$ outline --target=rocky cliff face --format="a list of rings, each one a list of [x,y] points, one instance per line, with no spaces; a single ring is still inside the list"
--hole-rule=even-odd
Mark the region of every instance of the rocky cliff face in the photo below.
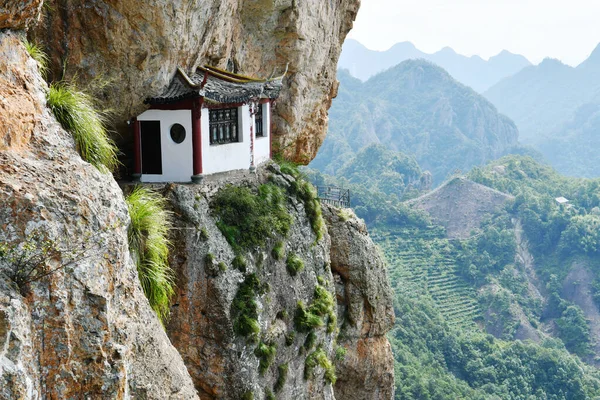
[[[307,217],[304,202],[292,195],[286,206],[294,221],[290,231],[283,241],[284,255],[278,258],[272,250],[281,238],[268,240],[266,246],[242,253],[247,263],[243,269],[236,268],[235,253],[217,226],[213,203],[216,193],[229,184],[256,189],[262,184],[274,181],[287,190],[295,179],[274,168],[260,169],[258,175],[236,173],[220,179],[207,179],[200,186],[172,185],[164,188],[178,218],[176,248],[172,261],[179,278],[179,292],[168,329],[173,344],[179,349],[202,399],[238,399],[251,392],[258,399],[275,392],[277,398],[324,399],[389,399],[393,397],[393,360],[389,343],[385,335],[393,324],[391,291],[383,263],[363,224],[354,217],[348,220],[339,219],[336,214],[339,210],[327,209],[329,234],[318,241]],[[235,306],[238,294],[249,277],[255,275],[267,289],[255,299],[259,306],[260,335],[253,342],[235,332]],[[317,287],[325,288],[333,298],[337,294],[338,308],[331,307],[338,321],[339,332],[324,326],[309,332],[303,331],[297,324],[298,301],[308,305],[315,303]],[[313,378],[306,375],[311,356],[321,348],[330,362],[337,364],[338,385],[332,386],[326,378],[326,369],[319,365]],[[275,355],[266,370],[260,372],[259,342],[275,348]],[[286,266],[286,260],[292,253],[304,261],[304,269],[294,276]],[[335,356],[345,348],[346,357]],[[288,372],[281,381],[282,367]]]
[[[97,78],[109,82],[101,94],[106,104],[114,113],[114,120],[124,134],[123,123],[144,109],[143,99],[157,95],[168,85],[178,66],[190,70],[201,64],[211,64],[247,74],[268,77],[273,73],[282,74],[289,63],[285,87],[274,112],[275,148],[296,161],[307,163],[314,157],[325,136],[327,127],[327,112],[337,91],[336,66],[343,40],[351,27],[359,6],[359,0],[326,1],[268,0],[161,0],[150,2],[142,0],[113,1],[99,0],[49,0],[41,23],[35,30],[36,40],[43,41],[51,54],[52,67],[55,77],[78,78],[83,83]]]
[[[337,362],[339,378],[335,387],[336,399],[394,399],[394,360],[390,344],[385,335],[394,326],[393,300],[385,263],[377,248],[368,235],[367,229],[363,221],[359,219],[349,210],[341,210],[331,207],[325,207],[325,216],[332,245],[330,253],[338,303],[338,314],[344,316],[340,325],[339,345],[346,349],[346,356]]]
[[[322,399],[391,398],[393,390],[393,366],[385,334],[393,322],[389,289],[384,267],[362,224],[355,219],[336,218],[338,210],[328,210],[331,237],[325,229],[321,238],[316,236],[295,179],[273,166],[255,173],[207,178],[202,185],[168,185],[163,189],[178,217],[171,262],[178,274],[178,295],[172,307],[172,318],[165,333],[143,294],[127,242],[128,213],[121,190],[111,175],[102,173],[79,157],[71,136],[61,128],[46,106],[47,86],[22,43],[26,34],[19,30],[35,24],[42,2],[0,2],[0,85],[0,398],[21,399],[62,398],[234,399],[268,397],[271,391],[279,398]],[[83,80],[101,76],[128,89],[103,93],[107,104],[124,115],[139,110],[142,98],[157,92],[170,80],[170,67],[208,62],[253,73],[290,61],[289,90],[279,104],[279,140],[296,159],[310,158],[321,140],[329,98],[335,91],[334,69],[339,45],[356,12],[357,3],[277,2],[161,2],[157,4],[56,1],[49,2],[39,34],[48,29],[47,45],[54,62],[66,63],[66,77],[77,75]],[[269,181],[286,191],[285,208],[292,218],[290,233],[244,253],[245,261],[242,266],[216,224],[213,201],[218,191],[229,184],[254,190]],[[240,307],[257,311],[257,333],[250,338],[239,334]],[[294,274],[287,259],[293,255],[304,263]],[[281,256],[271,251],[281,243]],[[340,384],[335,385],[334,364]]]
[[[122,194],[114,179],[81,160],[75,150],[72,138],[57,123],[46,107],[45,98],[46,85],[37,71],[36,63],[28,56],[22,43],[23,36],[10,31],[0,32],[0,204],[0,296],[0,398],[12,399],[71,398],[117,398],[190,399],[197,398],[193,385],[180,356],[170,342],[143,294],[128,250],[127,239],[128,212]]]

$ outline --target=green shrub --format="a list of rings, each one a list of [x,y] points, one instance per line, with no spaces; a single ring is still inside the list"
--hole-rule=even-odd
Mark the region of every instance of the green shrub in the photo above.
[[[236,255],[232,262],[233,269],[234,268],[238,270],[243,273],[245,273],[247,269],[247,263],[246,259],[242,256],[240,255]]]
[[[254,393],[251,391],[246,391],[242,396],[242,400],[254,400]]]
[[[303,346],[306,351],[311,350],[314,346],[316,343],[317,336],[316,336],[315,332],[311,330],[308,334],[305,340],[305,342]]]
[[[137,186],[126,198],[131,221],[128,231],[129,248],[136,264],[141,285],[146,296],[152,308],[157,314],[163,323],[168,319],[170,299],[174,294],[174,275],[168,261],[170,243],[168,237],[171,226],[171,214],[166,208],[166,200],[159,194],[149,189]]]
[[[209,253],[206,254],[204,258],[205,264],[212,265],[214,262],[215,258],[213,254],[209,252]]]
[[[291,331],[291,332],[286,333],[285,338],[285,342],[286,346],[290,346],[294,343],[296,335],[296,333],[295,331]]]
[[[207,229],[204,227],[202,227],[200,231],[199,236],[200,240],[204,241],[205,242],[209,239],[209,235]]]
[[[336,327],[337,321],[335,310],[335,300],[329,291],[324,287],[318,284],[315,288],[314,297],[313,301],[307,309],[302,302],[298,302],[295,318],[296,329],[301,332],[309,332],[313,329],[321,327],[325,324],[322,317],[328,316],[327,333],[333,333]]]
[[[217,225],[230,245],[237,251],[254,249],[265,245],[267,239],[287,235],[292,223],[292,218],[286,207],[286,198],[281,188],[271,184],[264,184],[259,187],[257,194],[247,187],[226,186],[218,192],[212,204],[214,212],[218,219]]]
[[[265,400],[276,400],[276,398],[271,391],[272,390],[266,389],[265,392]]]
[[[320,316],[313,313],[308,309],[305,306],[302,302],[298,302],[296,311],[295,320],[295,326],[298,331],[303,332],[309,332],[313,329],[321,327],[324,325],[323,321]]]
[[[48,70],[48,64],[49,60],[47,54],[42,50],[40,46],[33,42],[24,39],[23,43],[29,55],[36,61],[38,65],[39,71],[43,78],[46,79]]]
[[[234,319],[234,330],[236,334],[255,340],[260,332],[260,327],[258,323],[258,306],[256,298],[260,290],[260,282],[255,274],[251,274],[246,277],[244,281],[240,286],[232,304]]]
[[[218,263],[218,267],[221,272],[225,272],[228,269],[226,264],[222,261],[221,261]]]
[[[321,206],[316,191],[312,185],[300,171],[298,165],[286,160],[279,154],[274,157],[276,163],[280,166],[281,172],[292,176],[295,178],[290,187],[290,192],[297,197],[304,203],[307,217],[308,217],[313,231],[317,237],[317,241],[321,239],[325,231],[325,223],[322,216]]]
[[[269,345],[262,342],[261,341],[255,350],[255,354],[259,359],[259,371],[261,375],[265,373],[268,369],[274,360],[276,355],[276,347],[273,345]]]
[[[102,171],[107,170],[111,172],[115,170],[119,163],[117,158],[118,150],[105,127],[105,117],[95,109],[92,99],[86,94],[78,90],[73,84],[63,83],[51,83],[47,96],[48,105],[63,128],[72,134],[79,153],[83,159]]]
[[[311,225],[311,227],[318,240],[322,238],[325,231],[325,223],[323,219],[321,206],[316,191],[310,182],[309,182],[299,177],[294,181],[293,181],[290,187],[291,192],[299,198],[303,203],[305,207],[305,211]]]
[[[589,323],[586,319],[584,313],[580,307],[575,305],[570,305],[565,309],[560,318],[556,320],[559,335],[568,350],[582,357],[587,356],[590,352],[590,342],[591,344]]]
[[[324,369],[325,373],[324,375],[327,382],[328,382],[334,385],[337,379],[335,372],[335,368],[332,362],[330,361],[325,352],[322,348],[318,348],[315,352],[311,353],[307,358],[305,362],[304,378],[308,380],[314,378],[314,369],[317,365]]]
[[[286,363],[278,366],[278,377],[274,387],[275,392],[279,392],[284,386],[287,379],[287,376],[289,368],[288,363]]]
[[[284,248],[284,242],[282,241],[278,241],[275,245],[272,250],[272,255],[275,260],[279,260],[283,259],[285,251]]]
[[[347,353],[347,349],[341,346],[336,347],[335,358],[338,361],[342,361],[344,360]]]
[[[351,217],[352,219],[352,214],[350,210],[346,209],[339,209],[337,214],[339,219],[344,222],[348,221]]]
[[[298,275],[296,274],[304,269],[304,264],[302,260],[295,254],[294,253],[290,253],[287,258],[286,263],[287,268],[289,273],[293,276]]]
[[[283,320],[287,320],[288,316],[288,314],[287,310],[283,309],[284,310],[281,310],[277,313],[276,318],[279,319]]]
[[[335,318],[335,300],[332,294],[323,286],[318,285],[315,287],[314,296],[315,296],[313,302],[310,307],[311,312],[317,315],[322,316],[329,315],[331,318],[332,314]]]

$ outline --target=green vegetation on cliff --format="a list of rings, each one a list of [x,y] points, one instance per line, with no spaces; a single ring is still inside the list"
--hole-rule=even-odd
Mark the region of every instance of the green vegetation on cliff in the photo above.
[[[272,184],[262,184],[255,194],[250,188],[230,185],[220,190],[214,200],[212,206],[215,214],[218,218],[217,225],[229,243],[236,251],[247,250],[265,245],[267,239],[287,235],[292,223],[292,218],[286,208],[287,199],[282,189]]]
[[[47,95],[48,105],[64,129],[72,134],[78,151],[83,159],[101,170],[105,169],[113,173],[119,164],[117,157],[118,149],[109,134],[105,126],[106,121],[102,113],[97,110],[90,96],[79,90],[72,84],[61,82],[55,82],[50,85]]]
[[[171,227],[171,214],[166,207],[166,200],[158,193],[143,187],[136,187],[126,198],[131,221],[128,231],[129,248],[137,267],[139,277],[142,288],[152,307],[164,324],[169,316],[170,299],[174,294],[174,275],[168,260],[170,243],[168,238]]]

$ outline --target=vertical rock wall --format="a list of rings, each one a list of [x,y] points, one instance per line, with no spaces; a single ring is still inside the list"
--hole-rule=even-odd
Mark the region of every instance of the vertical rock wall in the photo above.
[[[288,235],[267,241],[266,246],[242,253],[248,264],[243,272],[235,268],[233,261],[235,254],[216,224],[211,205],[217,191],[228,185],[256,188],[279,174],[260,167],[257,174],[238,172],[212,179],[208,176],[201,185],[168,185],[165,193],[171,201],[177,218],[176,248],[172,253],[172,266],[177,269],[179,291],[168,328],[169,336],[182,355],[202,399],[240,399],[244,394],[252,393],[255,399],[263,399],[269,391],[282,399],[334,399],[332,385],[324,381],[324,370],[317,368],[314,379],[304,379],[306,357],[321,345],[329,358],[333,358],[335,333],[327,333],[325,326],[315,330],[315,342],[311,349],[303,348],[308,334],[297,329],[294,319],[298,301],[308,305],[313,299],[319,276],[333,296],[334,291],[329,263],[329,236],[317,241],[300,200],[290,194],[288,202],[288,210],[294,221]],[[272,363],[264,373],[259,372],[259,359],[255,353],[257,343],[234,333],[234,300],[244,281],[250,274],[255,274],[265,291],[255,298],[259,307],[260,341],[276,347],[276,354]],[[304,262],[304,269],[294,276],[286,269],[286,257],[294,252]],[[282,387],[276,391],[280,365],[288,365],[287,377]],[[273,256],[272,249],[280,239],[284,244],[284,256],[279,260]],[[282,177],[281,185],[290,185]],[[209,261],[206,254],[210,254],[215,258]]]
[[[0,32],[0,244],[8,247],[0,252],[0,399],[67,399],[84,398],[107,399],[143,398],[154,399],[197,399],[193,385],[180,356],[171,344],[141,290],[135,267],[129,254],[127,240],[128,212],[120,189],[110,174],[102,174],[77,154],[71,136],[62,129],[46,107],[45,98],[47,87],[22,44],[24,34],[7,30]],[[39,273],[28,283],[16,285],[15,265],[22,265],[21,272],[32,266]]]
[[[35,32],[36,40],[44,42],[51,56],[52,71],[56,79],[78,77],[81,82],[90,84],[113,112],[114,121],[124,135],[128,134],[123,122],[143,111],[145,98],[158,95],[168,85],[178,66],[189,70],[206,63],[252,75],[269,77],[272,73],[282,74],[288,65],[285,89],[274,111],[275,148],[296,161],[307,163],[314,157],[327,131],[327,112],[337,91],[336,68],[343,41],[351,28],[359,6],[359,0],[157,0],[150,2],[143,0],[47,0],[44,15]],[[102,87],[98,80],[109,84]],[[127,143],[128,135],[122,142]]]
[[[392,294],[385,263],[376,246],[369,237],[364,221],[359,219],[348,209],[343,210],[327,206],[324,213],[331,241],[331,265],[336,285],[340,330],[338,344],[346,349],[346,356],[336,363],[339,379],[335,386],[335,395],[338,400],[371,400],[394,399],[394,362],[391,346],[385,334],[394,326],[394,316]]]

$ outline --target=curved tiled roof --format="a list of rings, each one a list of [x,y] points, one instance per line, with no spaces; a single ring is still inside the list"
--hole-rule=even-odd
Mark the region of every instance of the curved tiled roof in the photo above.
[[[265,98],[273,99],[277,98],[282,87],[283,76],[273,79],[262,80],[235,74],[209,66],[197,68],[193,74],[189,75],[179,68],[168,87],[160,96],[146,99],[145,104],[168,104],[195,97],[203,97],[216,103],[245,103],[252,99]]]

